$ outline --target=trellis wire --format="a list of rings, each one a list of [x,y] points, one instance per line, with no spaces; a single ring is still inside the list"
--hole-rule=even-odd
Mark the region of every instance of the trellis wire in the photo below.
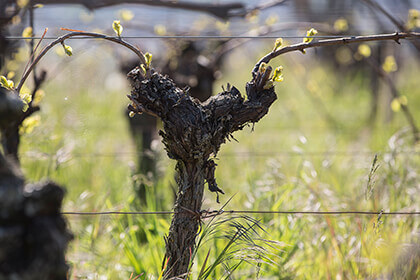
[[[411,154],[415,155],[420,154],[420,151],[410,150],[404,150],[400,151],[333,151],[278,151],[256,152],[228,152],[222,153],[217,157],[233,157],[237,156],[250,157],[267,157],[276,155],[293,157],[294,156],[338,156],[343,157],[366,156],[373,156],[376,154]],[[76,158],[99,158],[129,156],[138,156],[147,155],[150,153],[142,152],[115,152],[111,153],[69,153],[65,155]],[[34,153],[25,153],[21,155],[24,157],[33,158],[46,157],[50,157],[61,156],[55,154],[39,152]]]
[[[289,36],[279,35],[257,36],[243,36],[239,35],[237,36],[215,36],[211,35],[195,36],[188,36],[181,35],[177,36],[122,36],[121,38],[116,36],[107,36],[115,39],[186,39],[190,40],[209,39],[264,39],[276,39],[280,37],[288,39],[302,39],[307,38],[322,39],[345,38],[352,38],[363,35],[331,35],[309,36]],[[6,39],[11,40],[30,40],[32,39],[37,40],[42,38],[38,36],[33,37],[13,36],[7,36]],[[65,40],[93,39],[97,39],[98,38],[86,37],[80,36],[82,37],[72,37]],[[57,37],[49,36],[41,39],[46,40],[55,40],[59,38]],[[409,39],[419,39],[417,38],[406,38]]]
[[[401,211],[392,211],[388,212],[380,211],[270,211],[248,210],[231,210],[221,211],[216,210],[214,211],[205,211],[200,214],[212,215],[233,214],[273,214],[296,215],[300,214],[305,215],[420,215],[420,211],[407,212]],[[115,211],[93,212],[85,212],[70,211],[66,212],[61,212],[61,214],[66,215],[76,215],[80,216],[97,215],[170,215],[176,213],[173,211],[157,211],[153,212],[133,211]]]

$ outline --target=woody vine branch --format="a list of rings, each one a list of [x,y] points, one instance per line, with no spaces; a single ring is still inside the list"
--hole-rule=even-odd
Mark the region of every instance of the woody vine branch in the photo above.
[[[313,41],[308,43],[300,43],[284,47],[269,53],[260,59],[253,69],[253,73],[257,72],[261,63],[267,63],[276,57],[286,53],[295,51],[299,51],[303,52],[304,50],[309,48],[320,47],[338,45],[344,45],[354,43],[358,43],[374,41],[380,41],[393,40],[398,43],[400,39],[420,38],[420,33],[414,32],[398,32],[390,34],[383,34],[375,35],[343,37],[341,38],[330,39],[317,41]]]
[[[64,35],[58,38],[49,44],[38,54],[24,74],[21,80],[16,88],[16,91],[19,92],[29,75],[37,64],[46,53],[52,48],[56,45],[64,43],[66,39],[73,37],[90,37],[100,39],[108,40],[121,45],[129,49],[137,55],[142,63],[146,63],[143,53],[136,47],[120,38],[117,38],[98,33],[77,31],[78,32],[72,32]]]

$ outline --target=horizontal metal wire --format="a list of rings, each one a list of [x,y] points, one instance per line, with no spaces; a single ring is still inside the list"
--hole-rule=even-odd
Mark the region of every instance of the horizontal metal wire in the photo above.
[[[399,211],[392,212],[372,211],[269,211],[247,210],[232,210],[222,211],[217,210],[213,211],[207,211],[201,212],[201,214],[210,215],[235,214],[274,214],[297,215],[301,214],[304,215],[420,215],[420,211],[409,212]],[[94,212],[80,212],[71,211],[67,212],[63,212],[60,214],[67,215],[78,215],[82,216],[91,215],[169,215],[176,213],[173,211],[159,211],[153,212],[131,211],[116,211]]]
[[[193,36],[185,36],[182,35],[178,36],[122,36],[121,39],[186,39],[190,40],[209,39],[276,39],[280,37],[288,39],[298,39],[309,38],[320,39],[343,38],[352,38],[363,35],[331,35],[309,36],[286,36],[278,35],[256,36],[220,36],[213,35]],[[38,36],[34,37],[10,36],[6,36],[5,38],[11,40],[19,40],[42,39]],[[82,36],[80,37],[72,37],[65,40],[93,39],[99,39],[95,38]],[[59,37],[48,36],[50,37],[44,37],[43,40],[55,40]],[[121,37],[113,36],[108,36],[106,37],[118,39]]]
[[[255,152],[226,152],[219,155],[221,157],[247,156],[262,157],[267,157],[275,155],[290,156],[339,156],[350,157],[363,155],[368,156],[373,156],[376,154],[411,154],[415,155],[420,154],[420,151],[410,150],[402,150],[400,151],[301,151],[303,152],[295,151],[277,151]],[[93,158],[108,157],[131,156],[137,156],[150,155],[150,153],[136,152],[117,152],[113,153],[71,153],[64,155],[77,158]],[[22,157],[33,158],[45,157],[52,158],[57,156],[60,157],[60,155],[53,154],[49,153],[35,152],[31,153],[28,152],[21,155]]]

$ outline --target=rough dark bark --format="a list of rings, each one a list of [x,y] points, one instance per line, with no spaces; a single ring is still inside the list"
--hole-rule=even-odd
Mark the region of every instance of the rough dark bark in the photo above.
[[[160,131],[168,156],[177,161],[177,176],[178,192],[175,207],[175,212],[166,241],[166,256],[169,260],[166,272],[167,279],[187,273],[191,253],[195,247],[195,240],[199,224],[199,214],[202,204],[204,184],[208,184],[209,190],[217,193],[224,193],[217,185],[214,176],[215,164],[212,158],[216,156],[222,144],[231,137],[232,133],[241,129],[249,123],[257,122],[267,113],[270,106],[277,99],[273,87],[267,89],[263,88],[270,76],[271,70],[269,66],[265,73],[256,72],[252,81],[247,84],[246,89],[247,99],[245,99],[235,87],[228,86],[227,90],[210,98],[203,103],[191,97],[188,92],[177,87],[171,79],[156,72],[152,69],[145,74],[138,68],[131,71],[128,75],[132,88],[132,94],[128,96],[132,103],[129,107],[130,110],[139,113],[145,112],[157,116],[162,120],[164,130]]]
[[[0,153],[0,271],[0,279],[35,280],[53,279],[58,280],[66,279],[69,267],[66,263],[64,254],[68,243],[72,236],[67,229],[65,220],[60,213],[64,192],[62,188],[51,182],[46,182],[24,186],[24,180],[17,170]]]
[[[177,176],[176,180],[179,187],[176,203],[174,209],[176,213],[172,220],[168,235],[165,239],[166,249],[166,257],[169,258],[167,269],[167,277],[179,276],[186,273],[188,269],[192,252],[194,252],[196,235],[198,231],[200,220],[192,213],[200,213],[202,203],[205,178],[202,170],[206,169],[205,163],[201,161],[185,163],[179,160],[176,167]]]
[[[215,61],[204,58],[204,54],[208,51],[208,46],[201,45],[194,41],[189,42],[177,42],[170,45],[175,51],[176,55],[161,64],[162,73],[166,74],[174,80],[178,87],[182,88],[189,87],[188,94],[202,102],[208,99],[213,94],[213,84],[216,78],[216,73],[220,68],[222,61],[222,55]],[[153,140],[157,139],[157,121],[156,117],[146,114],[127,117],[129,120],[130,129],[138,153],[137,172],[140,174],[146,175],[147,179],[156,179],[156,159],[151,149],[151,144]],[[147,204],[146,198],[147,186],[141,179],[135,184],[135,190],[142,205]],[[133,61],[123,63],[120,67],[121,71],[126,73],[138,65],[138,60],[131,60]],[[221,44],[218,41],[217,45]],[[211,46],[215,45],[212,42]]]

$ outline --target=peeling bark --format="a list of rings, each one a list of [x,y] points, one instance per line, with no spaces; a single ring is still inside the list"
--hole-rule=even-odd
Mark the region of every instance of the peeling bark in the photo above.
[[[139,113],[147,113],[157,116],[162,120],[164,130],[160,131],[168,156],[177,161],[176,167],[178,190],[174,214],[166,241],[166,256],[169,260],[165,276],[169,278],[182,275],[187,273],[191,255],[195,248],[195,241],[199,225],[199,220],[203,196],[204,186],[207,182],[210,191],[224,194],[217,184],[214,175],[216,165],[212,159],[216,156],[222,144],[231,137],[232,133],[241,129],[248,124],[257,122],[267,113],[270,106],[277,98],[273,88],[265,89],[263,88],[269,78],[271,70],[269,66],[264,74],[254,73],[254,79],[246,85],[247,100],[240,94],[239,90],[229,85],[226,90],[203,103],[191,97],[187,90],[182,90],[168,77],[160,74],[151,69],[144,75],[139,68],[133,69],[128,75],[132,88],[132,93],[128,97],[133,102],[129,106],[130,110]]]

